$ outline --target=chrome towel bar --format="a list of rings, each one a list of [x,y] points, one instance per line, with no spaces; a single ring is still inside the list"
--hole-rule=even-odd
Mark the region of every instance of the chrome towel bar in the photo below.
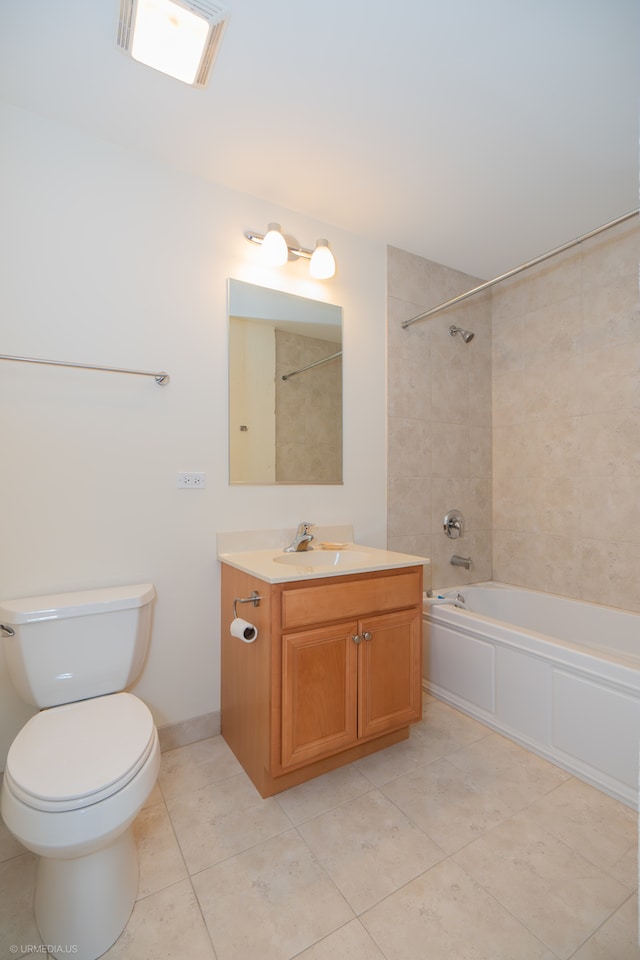
[[[164,372],[154,372],[137,370],[99,365],[60,361],[0,354],[0,360],[5,360],[30,363],[69,367],[73,367],[85,369],[153,377],[158,385],[163,385],[169,382],[170,378],[168,373]]]

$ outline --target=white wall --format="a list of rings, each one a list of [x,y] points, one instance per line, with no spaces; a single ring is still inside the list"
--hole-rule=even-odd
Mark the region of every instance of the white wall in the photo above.
[[[168,371],[172,382],[161,388],[151,379],[0,361],[1,512],[0,598],[146,580],[156,583],[158,595],[150,656],[137,690],[162,726],[219,709],[219,577],[215,542],[216,530],[293,526],[301,519],[327,523],[353,522],[358,540],[374,545],[385,544],[385,248],[255,198],[192,178],[125,150],[7,105],[0,109],[4,143],[0,159],[2,226],[0,233],[0,348],[2,353]],[[229,276],[344,305],[344,486],[229,487],[228,478],[226,280]],[[272,272],[257,267],[257,252],[242,236],[246,228],[261,230],[274,219],[307,247],[319,236],[329,236],[339,266],[336,278],[324,283],[309,281],[303,261]],[[0,660],[0,762],[26,711],[8,686],[4,664]],[[203,491],[178,491],[175,477],[179,470],[206,470],[207,486]]]
[[[229,433],[230,479],[235,482],[276,482],[276,387],[274,373],[276,366],[276,333],[272,325],[242,317],[231,316],[228,329],[229,369]]]

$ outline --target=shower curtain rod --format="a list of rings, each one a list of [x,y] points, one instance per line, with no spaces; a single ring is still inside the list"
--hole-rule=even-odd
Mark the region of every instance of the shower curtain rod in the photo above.
[[[428,318],[446,309],[463,301],[468,298],[493,286],[498,283],[548,259],[592,237],[637,215],[640,211],[636,209],[589,232],[524,263],[493,279],[485,282],[462,294],[446,301],[401,323],[401,327],[405,329],[414,323]]]
[[[282,380],[285,381],[294,376],[300,373],[323,364],[329,361],[342,356],[342,351],[337,351],[336,353],[319,360],[311,363],[286,375],[282,375]]]
[[[163,385],[169,382],[170,378],[168,373],[164,372],[153,372],[106,366],[86,364],[77,362],[67,362],[52,360],[6,355],[0,355],[0,360],[4,360],[78,368],[108,372],[113,372],[136,375],[153,377],[158,385]]]

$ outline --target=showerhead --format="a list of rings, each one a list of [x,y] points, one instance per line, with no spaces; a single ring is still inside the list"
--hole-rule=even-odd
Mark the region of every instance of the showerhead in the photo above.
[[[461,335],[464,342],[468,343],[474,338],[475,334],[472,332],[464,330],[458,326],[452,325],[449,329],[449,333],[452,338],[457,334]]]

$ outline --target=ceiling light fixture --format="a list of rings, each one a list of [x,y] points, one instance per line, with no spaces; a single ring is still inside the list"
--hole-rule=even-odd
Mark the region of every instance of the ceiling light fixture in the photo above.
[[[205,87],[228,17],[227,9],[215,0],[121,0],[117,42],[120,47],[138,61],[193,86]]]
[[[334,276],[336,269],[335,259],[329,247],[328,239],[319,239],[314,250],[299,247],[291,238],[285,238],[278,223],[270,223],[266,234],[262,235],[251,231],[246,231],[245,236],[249,241],[261,246],[260,259],[267,266],[281,266],[289,260],[306,259],[310,261],[310,275],[316,279],[328,279]]]

